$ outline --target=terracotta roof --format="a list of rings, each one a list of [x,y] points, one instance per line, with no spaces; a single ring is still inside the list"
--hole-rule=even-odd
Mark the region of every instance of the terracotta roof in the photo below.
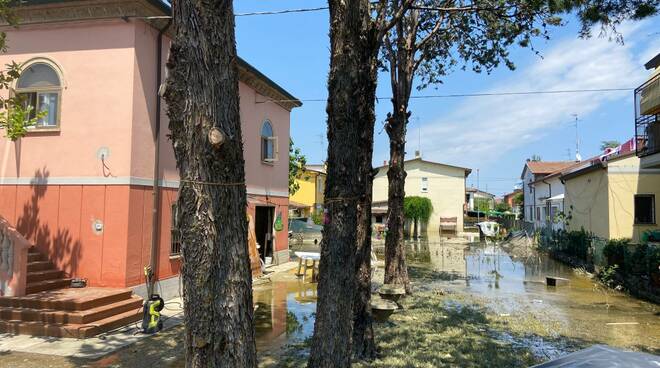
[[[554,162],[550,161],[531,161],[527,162],[527,166],[530,171],[534,174],[549,174],[563,169],[576,163],[573,161],[558,161]]]

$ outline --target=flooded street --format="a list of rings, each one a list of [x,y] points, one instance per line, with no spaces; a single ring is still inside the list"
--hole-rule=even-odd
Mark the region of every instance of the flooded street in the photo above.
[[[438,240],[409,242],[407,255],[412,265],[422,266],[440,274],[439,280],[433,281],[443,288],[458,293],[467,293],[485,302],[487,306],[504,318],[514,315],[522,316],[548,330],[549,335],[564,335],[589,342],[602,343],[638,350],[645,350],[658,353],[660,349],[660,307],[600,286],[584,272],[575,271],[571,268],[531,249],[523,244],[489,245]],[[569,285],[557,287],[546,286],[546,276],[554,276],[570,279]],[[417,283],[416,287],[427,288],[432,285]]]
[[[504,243],[500,245],[472,243],[465,239],[439,239],[407,242],[407,257],[410,265],[432,271],[435,277],[413,281],[415,288],[421,290],[440,288],[457,295],[465,294],[489,307],[503,320],[512,320],[513,328],[524,334],[543,330],[545,336],[571,338],[588,345],[597,343],[656,353],[660,353],[660,307],[600,286],[586,274],[547,257],[522,244]],[[312,335],[317,285],[300,281],[291,272],[265,286],[255,290],[257,332],[259,351],[276,350],[288,343],[300,342]],[[536,341],[520,341],[516,343],[529,345],[543,356],[556,356],[573,349],[558,342],[552,344]],[[546,276],[562,277],[570,280],[569,285],[557,287],[546,286]],[[374,243],[374,250],[381,260],[384,250],[382,243]],[[382,282],[382,270],[376,273],[374,283]],[[509,336],[503,335],[502,340],[509,340]]]

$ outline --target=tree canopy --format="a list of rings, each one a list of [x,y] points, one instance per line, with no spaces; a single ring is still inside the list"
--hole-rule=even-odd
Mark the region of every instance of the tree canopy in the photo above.
[[[290,137],[289,144],[289,183],[288,181],[289,189],[289,194],[293,195],[300,189],[300,185],[297,183],[297,179],[300,179],[306,170],[306,158],[301,152],[299,148],[294,147],[294,142]]]
[[[409,219],[423,221],[428,221],[433,211],[433,206],[431,201],[429,198],[416,196],[409,196],[404,198],[404,216]]]
[[[620,144],[620,142],[616,140],[604,140],[606,141],[602,141],[600,147],[601,151],[604,151],[609,148],[615,148],[619,146]]]

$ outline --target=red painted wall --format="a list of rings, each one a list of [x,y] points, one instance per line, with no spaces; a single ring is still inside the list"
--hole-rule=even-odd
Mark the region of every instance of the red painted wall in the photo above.
[[[87,278],[90,286],[121,287],[134,286],[144,283],[144,267],[150,263],[152,220],[152,190],[149,186],[125,185],[0,185],[0,215],[13,225],[60,269],[72,276]],[[162,188],[160,197],[159,252],[157,277],[162,280],[175,276],[180,272],[180,258],[170,258],[171,232],[171,208],[177,197],[177,188]],[[250,195],[250,201],[274,206],[276,214],[281,213],[284,229],[276,233],[275,250],[279,251],[288,249],[288,198],[258,196]],[[254,216],[255,203],[249,203],[247,211]],[[104,225],[102,231],[97,231],[93,225],[98,221]]]

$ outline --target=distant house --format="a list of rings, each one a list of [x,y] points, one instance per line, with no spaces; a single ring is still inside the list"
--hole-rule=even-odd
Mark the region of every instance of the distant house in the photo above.
[[[440,218],[456,218],[456,225],[458,233],[463,231],[463,208],[465,197],[465,183],[467,176],[471,173],[471,169],[424,160],[419,156],[404,163],[407,174],[405,185],[405,195],[426,197],[431,200],[433,207],[433,212],[428,224],[422,224],[422,230],[437,234],[440,227]],[[389,165],[379,167],[373,183],[373,210],[375,221],[385,223],[387,214],[388,185],[387,173]]]
[[[537,229],[549,226],[557,226],[553,221],[557,213],[563,211],[564,186],[560,180],[562,170],[576,163],[572,161],[549,162],[547,161],[535,161],[527,160],[521,174],[521,178],[523,183],[524,203],[524,221]]]
[[[508,193],[504,195],[502,201],[508,205],[511,209],[512,213],[514,213],[517,217],[520,213],[520,206],[515,203],[515,198],[520,194],[522,194],[523,189],[516,189],[512,192]]]
[[[474,211],[478,210],[478,204],[480,201],[484,201],[488,203],[488,209],[493,209],[495,204],[495,195],[472,187],[466,189],[465,202],[467,211]]]
[[[323,210],[325,184],[326,180],[326,170],[325,165],[307,165],[304,173],[295,181],[299,186],[299,190],[290,197],[290,202],[289,206],[296,215],[300,217],[310,217],[313,213],[318,212]]]
[[[641,167],[645,169],[660,169],[660,53],[644,65],[647,70],[654,70],[648,80],[635,90],[635,131],[636,151],[639,158]]]
[[[641,167],[639,158],[634,151],[585,161],[565,170],[561,175],[561,179],[565,184],[565,214],[571,218],[567,222],[567,230],[586,230],[603,239],[631,238],[635,243],[639,242],[643,233],[648,230],[657,229],[657,215],[660,209],[657,199],[660,195],[660,171]]]

